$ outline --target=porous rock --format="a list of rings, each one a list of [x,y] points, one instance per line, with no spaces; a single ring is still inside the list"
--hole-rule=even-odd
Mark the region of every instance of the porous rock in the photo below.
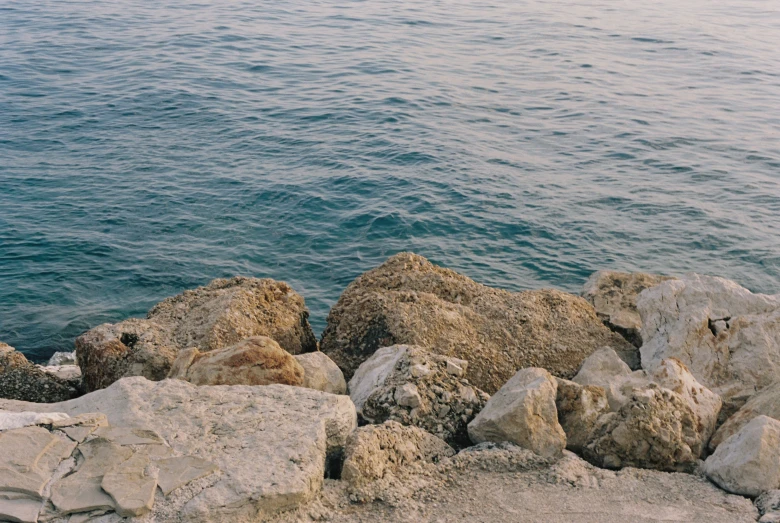
[[[642,346],[641,327],[641,318],[636,306],[637,297],[644,290],[655,286],[674,277],[637,272],[633,273],[610,271],[599,271],[592,274],[584,285],[581,295],[593,305],[598,316],[609,328],[618,333],[638,348]]]
[[[601,416],[590,440],[583,449],[583,458],[600,467],[615,469],[629,466],[669,471],[683,471],[691,469],[700,455],[705,445],[697,425],[697,417],[687,402],[681,395],[652,383],[643,389],[634,389],[626,403],[617,411]]]
[[[179,521],[249,522],[264,518],[280,510],[292,508],[312,498],[322,485],[327,457],[342,450],[348,436],[356,426],[355,409],[349,398],[298,387],[271,385],[263,387],[241,386],[196,386],[180,380],[150,381],[140,377],[123,378],[107,388],[64,403],[47,405],[1,400],[0,408],[7,410],[64,412],[71,415],[100,411],[107,416],[112,425],[151,430],[158,434],[180,455],[191,455],[217,465],[221,473],[200,488],[182,489],[181,508],[177,508],[176,517]]]
[[[61,401],[75,397],[80,394],[78,388],[69,382],[47,372],[41,367],[30,362],[24,355],[5,343],[0,343],[0,398],[4,398],[43,403]]]
[[[143,376],[151,380],[160,380],[166,377],[179,351],[193,347],[205,352],[227,347],[253,336],[268,336],[292,355],[317,350],[317,343],[308,321],[308,313],[303,298],[285,283],[267,279],[237,277],[229,279],[217,279],[207,285],[164,300],[152,308],[145,319],[130,319],[114,325],[104,323],[76,339],[76,351],[78,362],[83,372],[85,388],[90,391],[106,387],[121,377]]]
[[[410,468],[423,463],[435,463],[443,458],[453,456],[456,452],[441,439],[417,427],[404,426],[394,421],[388,421],[380,425],[368,425],[357,429],[349,438],[346,444],[341,478],[349,484],[350,489],[354,494],[376,480],[389,479],[388,476],[397,476],[405,468]],[[363,501],[365,496],[359,496]]]
[[[341,370],[328,356],[321,352],[317,351],[293,356],[295,360],[300,364],[304,371],[304,378],[302,386],[313,389],[335,394],[346,394],[347,390],[347,385],[343,374]]]
[[[462,360],[436,354],[415,346],[396,345],[379,349],[376,353],[359,367],[349,384],[350,396],[363,419],[370,423],[380,423],[390,420],[419,427],[439,437],[458,449],[469,444],[467,425],[484,406],[489,396],[458,375],[468,368],[468,363]]]
[[[490,398],[485,406],[468,426],[469,437],[474,443],[491,442],[510,442],[533,451],[542,456],[559,456],[566,445],[566,436],[558,421],[556,405],[557,382],[545,369],[527,368],[519,371],[495,394]]]
[[[182,351],[174,362],[169,377],[184,380],[197,385],[267,385],[276,383],[297,386],[304,385],[304,369],[291,355],[270,338],[263,336],[254,336],[241,341],[229,347],[202,352],[195,348]]]
[[[743,394],[751,394],[771,384],[780,372],[780,295],[754,294],[734,282],[721,278],[689,274],[680,279],[666,281],[643,292],[636,302],[643,322],[642,333],[644,341],[641,351],[642,367],[651,371],[665,359],[673,357],[681,361],[701,383],[726,399]]]
[[[780,421],[780,380],[757,393],[748,400],[743,407],[731,416],[720,426],[711,439],[709,444],[709,448],[712,452],[724,441],[737,432],[746,424],[759,415],[764,415]]]
[[[602,387],[591,385],[583,385],[567,380],[556,378],[557,385],[556,404],[559,422],[566,436],[566,448],[573,452],[581,452],[583,447],[591,438],[601,416],[609,411],[609,405],[605,391]]]
[[[545,368],[559,377],[570,378],[575,374],[584,358],[601,346],[610,345],[632,362],[636,359],[636,348],[603,325],[590,304],[580,297],[555,290],[542,290],[513,293],[479,284],[451,270],[439,267],[420,256],[409,253],[401,253],[392,257],[379,267],[365,273],[350,284],[330,312],[320,348],[340,366],[348,380],[358,367],[379,348],[396,344],[419,345],[431,351],[469,361],[466,377],[479,388],[489,393],[497,391],[519,368],[535,366]]]
[[[754,418],[734,434],[721,443],[712,455],[707,458],[703,469],[708,478],[725,490],[737,494],[749,496],[757,496],[766,491],[780,488],[780,421],[762,415]]]
[[[757,497],[755,501],[755,505],[761,516],[758,523],[776,523],[780,522],[780,490],[776,489],[766,491]]]

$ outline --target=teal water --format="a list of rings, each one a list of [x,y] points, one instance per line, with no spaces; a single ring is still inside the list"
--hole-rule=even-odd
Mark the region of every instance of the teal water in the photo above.
[[[282,1],[0,0],[0,339],[41,360],[93,325],[141,314],[160,299],[219,277],[240,274],[285,279],[307,298],[316,332],[322,330],[328,309],[351,279],[398,251],[412,250],[488,284],[516,290],[549,286],[575,291],[596,268],[679,273],[693,271],[730,277],[758,292],[780,292],[780,3],[754,0],[541,1]]]

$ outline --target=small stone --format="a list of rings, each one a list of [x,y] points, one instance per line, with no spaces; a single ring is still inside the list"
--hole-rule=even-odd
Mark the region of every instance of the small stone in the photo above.
[[[465,373],[467,368],[468,362],[463,360],[448,359],[446,363],[446,372],[451,375],[458,377],[462,377]]]
[[[395,400],[398,405],[414,408],[419,407],[422,401],[417,388],[414,384],[407,383],[395,390]]]
[[[157,484],[166,497],[174,490],[190,482],[218,471],[218,467],[212,463],[202,459],[192,456],[185,456],[159,460],[154,463],[159,469],[157,480]]]
[[[410,367],[410,373],[414,378],[418,378],[426,376],[432,372],[430,368],[425,365],[417,364]]]

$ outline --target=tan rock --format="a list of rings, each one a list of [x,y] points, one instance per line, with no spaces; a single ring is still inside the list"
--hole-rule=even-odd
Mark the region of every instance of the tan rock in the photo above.
[[[585,359],[577,375],[573,377],[572,381],[584,386],[596,386],[604,389],[610,406],[610,410],[616,411],[629,401],[634,388],[645,388],[649,382],[644,371],[632,371],[613,349],[606,347],[596,351]]]
[[[321,352],[317,351],[304,354],[295,355],[294,358],[300,364],[304,371],[304,382],[301,386],[334,394],[346,394],[347,386],[343,373],[335,363],[328,356]]]
[[[146,470],[150,463],[149,457],[138,451],[128,459],[105,473],[101,482],[101,488],[112,497],[116,505],[117,514],[124,517],[136,517],[146,514],[152,509],[157,482],[157,474],[155,469]]]
[[[380,425],[370,425],[359,428],[351,435],[347,442],[341,479],[346,481],[353,493],[358,493],[370,483],[400,475],[404,468],[410,468],[423,463],[435,463],[444,458],[455,455],[455,451],[441,439],[416,427],[407,427],[393,421],[388,421]],[[372,499],[370,495],[357,495],[361,501],[368,501]]]
[[[519,371],[495,394],[490,398],[485,406],[468,426],[468,435],[474,443],[491,442],[511,442],[543,456],[559,456],[566,445],[566,436],[558,420],[556,405],[557,382],[546,370],[537,368],[527,368]]]
[[[44,488],[51,478],[60,462],[71,454],[77,444],[60,438],[41,427],[31,426],[0,432],[0,492],[14,492],[27,495],[34,499],[40,499],[43,494]]]
[[[80,394],[78,389],[67,381],[46,372],[40,367],[28,361],[24,355],[6,344],[0,342],[0,398],[4,398],[43,403],[67,400]]]
[[[138,445],[163,445],[164,441],[155,431],[148,429],[140,428],[109,426],[101,426],[96,429],[94,434],[111,442],[121,446]]]
[[[219,469],[216,465],[208,461],[192,456],[183,456],[164,459],[156,461],[155,464],[159,469],[157,481],[158,485],[165,496],[167,496],[176,489],[204,476],[217,472]]]
[[[41,501],[28,497],[13,497],[0,495],[0,521],[6,521],[24,523],[37,523],[39,514],[41,507]]]
[[[0,431],[4,431],[28,426],[41,425],[50,425],[56,421],[69,418],[67,414],[63,413],[48,413],[26,412],[10,412],[0,410]]]
[[[703,469],[708,478],[725,490],[737,494],[756,497],[766,490],[780,489],[780,421],[762,415],[754,418],[734,434],[721,443],[712,455],[707,458]]]
[[[207,352],[198,352],[194,354],[189,350],[181,356],[192,363],[185,367],[181,362],[173,364],[175,373],[170,378],[182,379],[196,385],[269,385],[274,383],[298,386],[302,386],[304,382],[304,369],[293,357],[270,338],[263,336],[254,336],[241,341],[232,346]]]
[[[709,444],[709,448],[712,452],[724,441],[736,433],[744,426],[753,419],[761,415],[767,416],[780,421],[780,380],[774,384],[765,388],[756,394],[740,409],[734,414],[726,420],[724,424],[720,426],[711,439]]]
[[[585,445],[589,442],[601,416],[609,411],[609,405],[606,394],[603,388],[592,385],[580,385],[572,381],[556,378],[557,385],[556,404],[559,422],[566,435],[566,448],[571,451],[580,453]]]
[[[483,407],[488,399],[486,394],[452,372],[452,367],[456,366],[465,371],[469,367],[465,361],[432,353],[419,347],[399,345],[380,349],[359,367],[349,384],[350,395],[362,419],[375,424],[390,420],[419,427],[437,436],[457,449],[470,445],[466,426]]]
[[[489,393],[496,392],[520,367],[544,367],[559,377],[570,378],[576,373],[585,357],[601,346],[610,345],[630,360],[636,360],[636,348],[604,326],[591,306],[582,298],[554,290],[529,291],[513,293],[485,286],[455,272],[434,265],[424,258],[410,253],[401,253],[390,258],[381,266],[362,275],[348,286],[335,306],[331,309],[321,343],[321,350],[334,360],[349,380],[357,368],[379,348],[396,344],[418,345],[433,352],[469,361],[466,376],[472,384]]]
[[[641,318],[636,306],[636,301],[639,294],[646,289],[653,287],[674,277],[643,273],[630,273],[611,271],[599,271],[592,274],[584,286],[581,295],[594,306],[597,314],[608,327],[621,335],[638,348],[642,346],[641,329]]]
[[[86,390],[91,391],[106,387],[121,377],[143,376],[151,380],[161,380],[167,376],[180,350],[193,347],[205,352],[228,347],[252,336],[269,336],[292,355],[317,350],[317,344],[308,322],[308,313],[302,297],[293,291],[286,283],[265,279],[236,277],[231,279],[217,279],[207,285],[167,299],[152,308],[145,319],[130,319],[115,325],[105,324],[93,329],[76,339],[76,353]]]

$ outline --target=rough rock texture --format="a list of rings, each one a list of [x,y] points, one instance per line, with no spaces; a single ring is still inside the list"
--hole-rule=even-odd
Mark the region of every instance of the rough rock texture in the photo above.
[[[616,352],[610,348],[606,347],[591,354],[583,363],[577,375],[573,377],[572,381],[584,386],[596,386],[604,389],[610,406],[610,410],[617,411],[628,401],[634,388],[643,388],[647,386],[648,380],[645,372],[641,370],[632,372],[626,363],[620,359]]]
[[[420,472],[404,476],[403,481],[389,486],[375,503],[356,504],[349,498],[347,482],[327,480],[321,498],[292,512],[275,516],[269,523],[297,523],[309,521],[331,521],[341,523],[361,523],[383,521],[423,523],[460,522],[501,523],[655,523],[663,522],[708,523],[755,523],[759,514],[749,499],[724,492],[706,479],[695,475],[628,468],[616,472],[596,468],[566,450],[561,460],[546,459],[513,445],[481,445],[463,451],[453,458],[445,458],[439,464],[420,467]]]
[[[643,273],[630,273],[611,271],[599,271],[592,274],[585,284],[581,293],[584,298],[594,306],[597,314],[608,327],[621,335],[638,348],[642,346],[641,327],[641,318],[636,306],[637,297],[644,290],[655,286],[674,277]]]
[[[754,294],[735,283],[721,278],[688,274],[683,279],[667,281],[642,293],[636,302],[643,320],[642,333],[645,342],[641,349],[642,366],[651,371],[665,358],[676,357],[689,368],[698,381],[726,399],[737,395],[754,392],[774,382],[780,372],[780,296]]]
[[[467,362],[454,358],[434,354],[419,347],[398,345],[380,349],[359,367],[349,384],[350,395],[361,417],[370,423],[381,423],[387,420],[394,420],[406,425],[418,426],[441,438],[454,447],[459,448],[470,445],[466,426],[487,402],[488,396],[482,391],[470,385],[464,376],[468,368]]]
[[[263,336],[254,336],[241,341],[231,346],[206,352],[202,352],[195,348],[182,350],[172,366],[169,377],[184,380],[197,385],[260,385],[281,384],[299,386],[304,384],[304,369],[293,357],[270,338]]]
[[[412,467],[421,463],[435,463],[446,457],[454,456],[455,451],[441,439],[417,427],[407,427],[393,421],[388,421],[380,425],[370,425],[359,428],[349,438],[346,445],[341,479],[347,482],[353,495],[359,501],[373,501],[370,484],[383,479],[387,483],[392,482],[402,469]]]
[[[304,354],[295,355],[294,358],[300,364],[304,371],[304,380],[302,386],[308,388],[336,394],[347,394],[347,385],[343,373],[333,361],[322,352],[317,351]]]
[[[566,436],[558,420],[556,405],[557,382],[545,369],[527,368],[519,371],[495,394],[490,398],[482,410],[468,426],[469,437],[474,443],[491,442],[510,442],[528,449],[542,456],[559,456],[566,445]]]
[[[262,387],[240,386],[196,386],[180,380],[149,381],[141,377],[124,378],[106,389],[66,402],[48,405],[0,400],[0,409],[19,411],[64,412],[70,415],[100,411],[106,415],[112,424],[153,430],[169,444],[174,452],[199,458],[218,465],[221,473],[203,478],[177,491],[175,505],[156,502],[151,514],[152,521],[219,521],[240,523],[261,520],[276,511],[293,507],[312,498],[322,484],[328,455],[340,452],[357,423],[354,406],[348,397],[328,394],[299,387],[272,385]]]
[[[317,344],[308,322],[308,313],[303,299],[285,283],[267,279],[236,277],[231,279],[217,279],[207,285],[167,299],[152,308],[145,319],[130,319],[114,325],[104,323],[76,339],[76,351],[78,362],[82,370],[87,392],[106,387],[121,377],[143,376],[151,380],[160,380],[166,377],[179,350],[192,347],[205,351],[228,347],[246,338],[254,336],[269,336],[292,355],[317,350]]]
[[[77,362],[75,352],[60,352],[58,351],[53,354],[47,362],[46,366],[76,366]]]
[[[26,412],[11,412],[0,410],[0,431],[4,431],[28,426],[43,425],[49,425],[59,420],[68,419],[68,415],[64,413],[48,413]]]
[[[583,457],[597,466],[612,469],[616,469],[629,466],[669,471],[682,471],[691,469],[700,455],[705,444],[698,429],[696,416],[685,400],[676,393],[651,383],[647,388],[634,390],[629,401],[617,411],[602,416],[592,438],[583,449]]]
[[[4,398],[43,403],[61,401],[75,397],[79,394],[79,390],[67,381],[59,378],[43,370],[43,368],[28,361],[24,355],[5,343],[0,343],[0,398]]]
[[[760,495],[755,501],[755,505],[762,517],[759,519],[759,523],[775,523],[780,522],[780,490],[769,490]]]
[[[756,394],[739,410],[726,420],[724,424],[720,426],[711,439],[708,448],[712,451],[728,438],[739,431],[746,424],[759,415],[764,415],[780,421],[780,380],[774,384],[765,388]]]
[[[556,404],[559,422],[566,435],[566,448],[571,451],[581,453],[583,448],[590,440],[594,431],[597,427],[600,416],[609,412],[609,405],[605,391],[602,387],[591,385],[580,385],[572,381],[556,378],[557,385]]]
[[[780,489],[780,421],[766,416],[758,416],[745,425],[740,430],[720,444],[712,455],[707,458],[704,465],[704,471],[711,480],[727,491],[748,496],[757,496],[766,490]]]
[[[467,377],[473,384],[489,393],[495,392],[520,368],[533,366],[545,368],[557,376],[569,378],[575,374],[583,359],[600,346],[610,345],[630,360],[636,359],[636,348],[604,326],[591,306],[582,298],[554,290],[544,290],[513,293],[484,286],[451,270],[435,266],[423,257],[408,253],[399,253],[379,267],[363,274],[350,284],[330,312],[320,348],[337,363],[349,380],[361,363],[367,359],[379,348],[396,344],[419,345],[434,352],[470,361]]]

